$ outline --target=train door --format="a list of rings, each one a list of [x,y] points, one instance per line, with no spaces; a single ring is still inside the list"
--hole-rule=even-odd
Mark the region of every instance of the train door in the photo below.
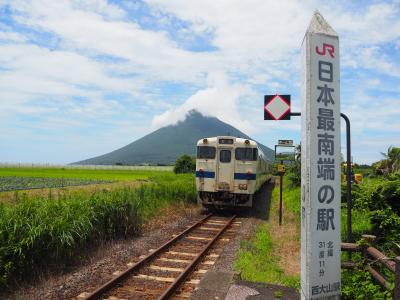
[[[218,173],[217,184],[218,190],[227,190],[225,191],[233,190],[233,182],[234,164],[234,160],[232,156],[232,150],[228,148],[219,148],[218,159]]]

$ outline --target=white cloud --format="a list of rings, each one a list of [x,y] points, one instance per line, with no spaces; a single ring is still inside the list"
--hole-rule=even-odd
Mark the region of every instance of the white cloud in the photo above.
[[[22,0],[0,1],[0,5],[8,4],[12,11],[12,17],[19,26],[0,24],[0,113],[4,123],[5,118],[13,125],[20,115],[40,116],[41,128],[51,128],[52,124],[60,130],[69,126],[84,127],[95,120],[108,119],[119,114],[126,121],[149,108],[165,109],[164,113],[152,118],[153,128],[177,122],[191,109],[197,109],[204,114],[216,116],[248,133],[264,134],[268,140],[283,130],[294,133],[299,128],[298,120],[280,124],[263,122],[261,109],[262,93],[297,93],[299,82],[299,48],[313,10],[317,7],[340,35],[342,66],[347,72],[368,73],[363,84],[397,95],[400,91],[378,76],[382,74],[400,78],[398,54],[395,49],[399,47],[400,33],[400,8],[397,2],[374,3],[362,6],[342,1],[331,3],[319,1],[280,1],[252,0],[248,1],[228,0],[210,1],[147,0],[147,4],[129,2],[118,4],[103,0],[70,1],[66,0]],[[386,132],[398,130],[400,124],[395,118],[399,113],[396,108],[386,111],[381,108],[397,97],[387,97],[376,104],[370,103],[370,90],[359,94],[344,95],[342,104],[351,117],[355,134],[365,137],[368,130],[380,128]],[[169,84],[198,91],[189,96],[185,96],[180,104],[172,105],[168,95],[173,95],[174,91],[161,89],[155,93],[150,92],[154,86],[165,86]],[[158,23],[161,27],[175,30],[148,29],[127,12],[147,5],[151,14],[138,17]],[[198,52],[187,50],[185,46],[196,40],[199,35],[205,40],[205,50],[209,46],[213,50]],[[151,116],[145,116],[140,123],[150,123]],[[342,87],[357,84],[342,81]],[[132,135],[137,134],[136,126],[132,125]],[[348,96],[353,96],[353,104],[348,103]],[[17,31],[21,26],[31,30]]]
[[[111,4],[109,1],[105,0],[74,0],[70,2],[72,2],[72,6],[75,8],[80,9],[85,11],[94,12],[104,16],[105,17],[113,19],[118,19],[122,18],[126,16],[126,12],[122,9],[116,5]]]
[[[26,41],[26,38],[22,35],[15,32],[5,31],[0,31],[0,43],[1,41],[12,42],[22,42]]]
[[[373,70],[374,72],[397,77],[400,77],[400,65],[398,61],[392,58],[385,54],[384,50],[379,46],[369,46],[365,47],[359,46],[354,49],[350,49],[342,55],[342,60],[345,65],[351,67],[355,69],[366,69]]]
[[[332,21],[331,22],[337,31],[341,33],[349,46],[357,46],[376,45],[378,44],[392,41],[400,37],[400,22],[399,18],[400,8],[399,4],[394,2],[389,2],[385,3],[376,3],[356,9],[350,10],[346,10],[346,6],[337,5],[332,3],[327,6],[326,15],[330,17]]]
[[[234,84],[230,84],[225,74],[221,73],[212,73],[208,76],[206,88],[198,91],[191,96],[181,105],[154,117],[152,121],[153,128],[157,128],[171,124],[175,124],[179,121],[184,120],[186,115],[189,111],[194,109],[207,116],[216,116],[223,121],[228,123],[246,132],[252,131],[252,127],[249,121],[244,120],[242,115],[239,110],[239,104],[240,98],[248,92],[245,86]]]
[[[114,18],[110,19],[104,16],[104,11],[109,12],[101,4],[99,9],[87,10],[82,8],[92,7],[95,1],[83,2],[77,5],[69,1],[20,1],[11,3],[19,14],[14,18],[19,22],[36,29],[51,33],[61,39],[62,46],[73,51],[81,52],[87,55],[107,55],[123,59],[125,68],[119,68],[128,72],[134,71],[146,76],[155,76],[159,79],[166,80],[194,81],[198,79],[198,75],[206,71],[206,64],[205,60],[209,54],[193,53],[181,49],[172,41],[168,37],[166,32],[145,30],[135,23],[124,19],[117,13],[112,14]]]
[[[223,65],[228,69],[229,63],[237,70],[249,75],[270,74],[271,69],[280,69],[285,74],[293,70],[293,65],[297,64],[296,55],[292,58],[298,51],[312,12],[317,8],[321,11],[340,36],[343,59],[344,65],[372,69],[377,68],[381,71],[397,76],[399,67],[396,63],[385,57],[381,51],[377,51],[380,44],[394,41],[400,38],[400,6],[396,3],[376,3],[355,8],[349,9],[350,4],[346,2],[340,2],[330,3],[318,1],[301,2],[297,1],[211,1],[186,1],[172,0],[168,1],[156,0],[147,0],[162,11],[168,11],[181,19],[191,22],[191,29],[196,32],[205,32],[210,31],[214,33],[212,44],[219,49],[219,59],[228,63]],[[296,65],[294,71],[299,70]]]
[[[72,93],[76,94],[76,90],[80,87],[96,87],[97,89],[118,90],[133,90],[133,82],[122,78],[118,78],[108,74],[108,66],[102,63],[76,53],[70,51],[56,50],[49,50],[45,48],[28,44],[6,44],[0,46],[0,61],[3,66],[10,70],[1,74],[6,77],[3,81],[10,77],[10,81],[4,87],[11,86],[15,89],[22,89],[31,87],[30,92],[38,91],[36,93],[50,94],[52,92],[44,87],[47,83],[56,82],[60,85],[69,86],[74,88]],[[44,81],[43,86],[37,84],[39,80]],[[29,84],[30,79],[36,81],[35,84]],[[23,81],[15,77],[25,77]],[[23,85],[19,84],[22,82],[26,83]],[[65,94],[65,90],[60,93]],[[14,86],[11,82],[15,82]]]

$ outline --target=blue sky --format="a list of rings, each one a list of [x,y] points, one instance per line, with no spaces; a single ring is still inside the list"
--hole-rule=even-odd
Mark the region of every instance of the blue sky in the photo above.
[[[205,1],[180,0],[116,1],[95,0],[73,1],[44,1],[0,0],[0,162],[47,163],[67,163],[102,154],[127,144],[160,127],[183,120],[188,110],[195,109],[229,123],[272,148],[278,139],[293,139],[300,142],[300,120],[273,122],[263,120],[263,94],[292,94],[293,111],[300,110],[300,45],[313,12],[318,9],[339,35],[341,56],[341,110],[350,117],[352,124],[352,144],[354,161],[362,163],[377,161],[390,145],[400,146],[400,1],[268,1],[262,0],[240,1],[233,0]]]

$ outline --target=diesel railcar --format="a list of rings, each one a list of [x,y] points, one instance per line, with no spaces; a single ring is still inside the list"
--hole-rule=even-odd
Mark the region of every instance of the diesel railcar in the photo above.
[[[255,141],[231,136],[219,136],[200,139],[197,143],[196,176],[196,186],[198,194],[198,201],[205,207],[228,207],[230,206],[251,207],[253,203],[253,198],[256,191],[267,181],[271,179],[272,162],[268,160]]]

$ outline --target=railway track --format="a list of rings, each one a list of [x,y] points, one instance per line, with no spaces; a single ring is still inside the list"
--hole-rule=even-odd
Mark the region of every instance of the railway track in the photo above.
[[[114,273],[114,277],[91,293],[83,293],[77,298],[86,300],[99,299],[106,299],[110,300],[125,299],[187,299],[190,295],[204,274],[211,268],[218,256],[215,246],[218,241],[224,241],[221,237],[232,225],[238,225],[234,221],[236,216],[223,217],[210,214],[205,217],[176,236],[146,256],[142,257],[137,261],[128,264],[128,268],[124,271]],[[225,242],[230,240],[226,238]]]

